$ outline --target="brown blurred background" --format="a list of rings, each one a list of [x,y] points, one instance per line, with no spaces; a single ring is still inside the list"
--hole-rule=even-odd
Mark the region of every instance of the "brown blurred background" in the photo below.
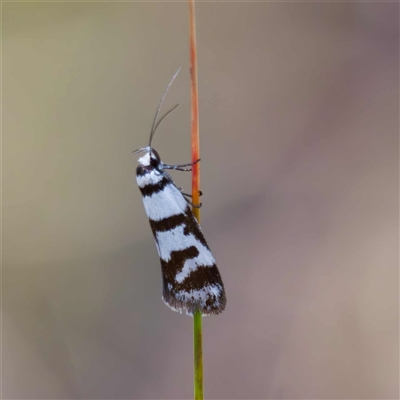
[[[205,393],[208,399],[396,399],[399,395],[399,181],[398,164],[399,98],[399,3],[197,3],[203,207],[202,225],[226,285],[228,304],[223,315],[204,319]],[[3,330],[3,399],[180,399],[192,397],[192,319],[169,310],[161,301],[161,274],[156,249],[135,181],[136,158],[130,152],[147,144],[152,118],[166,84],[179,66],[183,67],[163,109],[178,102],[182,105],[161,125],[153,143],[167,163],[182,163],[190,160],[190,117],[188,51],[188,8],[186,3],[6,3],[2,4],[3,128]],[[190,187],[190,175],[174,174],[179,186]]]

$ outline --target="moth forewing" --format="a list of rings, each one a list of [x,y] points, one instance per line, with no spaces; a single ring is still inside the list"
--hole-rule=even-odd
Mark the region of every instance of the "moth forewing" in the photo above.
[[[139,165],[137,169],[137,182],[143,197],[143,202],[157,246],[162,268],[163,288],[163,300],[171,309],[181,312],[185,310],[187,314],[191,315],[198,310],[204,315],[217,314],[223,311],[226,301],[224,287],[214,258],[207,244],[201,229],[191,210],[190,205],[170,177],[163,169],[163,165],[155,149],[148,149],[147,153],[139,159]]]

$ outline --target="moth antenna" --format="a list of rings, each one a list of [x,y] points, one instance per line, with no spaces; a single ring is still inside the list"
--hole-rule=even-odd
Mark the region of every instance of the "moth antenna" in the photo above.
[[[166,117],[180,105],[178,104],[177,104],[173,107],[162,116],[156,124],[154,128],[153,135],[154,137],[154,134],[156,131],[158,127],[165,117]]]
[[[157,118],[162,105],[165,98],[171,86],[181,69],[181,67],[179,67],[179,68],[174,75],[168,85],[161,99],[156,112],[153,122],[150,136],[149,145],[151,148],[151,143],[156,129],[159,124],[160,123],[156,124]],[[174,108],[164,115],[161,119],[161,120],[173,110],[178,106],[175,106]]]

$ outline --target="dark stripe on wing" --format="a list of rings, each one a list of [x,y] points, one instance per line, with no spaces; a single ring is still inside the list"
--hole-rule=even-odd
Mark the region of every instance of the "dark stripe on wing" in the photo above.
[[[219,284],[223,287],[222,280],[217,267],[214,263],[212,266],[199,266],[194,270],[192,270],[186,278],[179,284],[175,279],[176,273],[171,273],[171,270],[177,271],[178,274],[181,271],[183,264],[186,260],[186,258],[182,261],[182,265],[176,265],[177,258],[171,258],[170,262],[166,262],[160,258],[162,267],[163,274],[166,281],[171,284],[176,291],[183,290],[187,292],[191,290],[199,290],[208,285]]]
[[[158,221],[156,221],[149,219],[150,225],[152,229],[154,235],[156,238],[156,232],[164,232],[175,228],[183,224],[185,225],[184,232],[185,236],[191,234],[203,245],[208,248],[206,241],[200,227],[189,206],[187,206],[184,213],[175,215]]]
[[[173,216],[157,221],[156,221],[149,219],[150,225],[154,235],[155,237],[156,233],[157,232],[163,232],[174,229],[175,228],[181,225],[186,222],[187,218],[185,214],[181,214],[173,215]]]
[[[190,291],[191,289],[198,290],[202,288],[206,285],[212,285],[217,284],[224,288],[221,277],[216,264],[211,265],[213,266],[197,266],[196,270],[192,270],[188,276],[182,282],[175,285],[177,290],[181,290]]]
[[[184,234],[187,235],[191,234],[201,243],[206,247],[209,248],[207,244],[203,234],[201,228],[190,207],[188,206],[185,211],[186,218],[185,222],[186,226],[184,229]]]
[[[148,184],[143,187],[139,187],[143,197],[149,197],[156,193],[163,191],[165,187],[169,184],[170,184],[170,180],[166,177],[164,176],[162,180],[159,182],[155,184]]]
[[[196,258],[199,254],[198,250],[195,246],[191,246],[185,249],[177,251],[172,251],[170,258],[168,262],[160,258],[162,268],[162,272],[165,280],[175,286],[177,285],[176,279],[176,275],[181,272],[183,267],[186,260]]]

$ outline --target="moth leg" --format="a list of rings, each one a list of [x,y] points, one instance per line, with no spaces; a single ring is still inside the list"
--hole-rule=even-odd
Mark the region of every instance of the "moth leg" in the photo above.
[[[180,168],[176,166],[172,167],[174,168],[170,168],[177,171],[192,171],[192,170],[191,166],[190,168]]]
[[[178,188],[181,192],[181,193],[184,197],[184,198],[187,202],[189,204],[193,207],[196,208],[200,208],[202,207],[202,203],[201,203],[198,205],[193,204],[187,197],[192,198],[192,195],[183,192],[183,188]],[[202,194],[202,193],[200,190],[199,193],[200,197]]]
[[[191,202],[185,197],[184,197],[188,204],[189,204],[193,207],[196,208],[200,208],[202,207],[202,203],[201,203],[198,205],[196,205]]]
[[[200,161],[202,159],[199,159],[192,163],[190,163],[177,165],[173,165],[163,164],[163,168],[166,169],[171,169],[179,171],[191,171],[192,169],[191,167]],[[188,167],[190,168],[185,168]]]
[[[184,197],[185,196],[192,198],[192,195],[190,194],[184,193],[183,190],[184,190],[183,188],[179,188],[179,189]],[[203,195],[202,191],[199,191],[199,196],[202,196]]]

